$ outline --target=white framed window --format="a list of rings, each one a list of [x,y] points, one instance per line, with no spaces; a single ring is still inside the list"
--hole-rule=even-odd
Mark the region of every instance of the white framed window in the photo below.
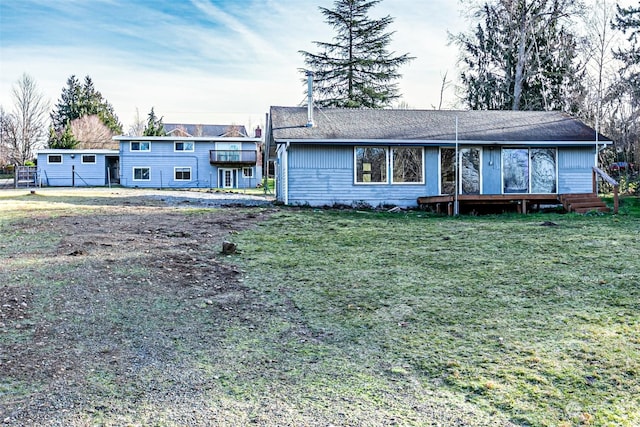
[[[354,180],[356,184],[388,184],[391,176],[391,184],[424,184],[424,149],[421,147],[388,147],[373,146],[369,147],[354,147],[355,176]]]
[[[193,152],[194,150],[194,142],[192,141],[175,141],[174,144],[174,152]]]
[[[49,154],[47,157],[47,163],[50,164],[62,164],[63,162],[62,155],[56,154]]]
[[[482,183],[481,164],[481,154],[482,150],[478,147],[467,147],[459,149],[460,172],[459,176],[460,180],[460,194],[481,194]]]
[[[190,181],[191,179],[191,167],[174,167],[174,180],[177,181]]]
[[[84,164],[95,164],[96,162],[96,155],[90,154],[83,154],[81,157],[81,163]]]
[[[133,167],[133,181],[150,181],[150,168],[148,167]]]
[[[130,151],[133,152],[150,152],[151,150],[151,143],[148,141],[131,141],[130,144]]]
[[[391,149],[392,184],[424,184],[424,151],[422,147],[395,147]]]
[[[243,177],[244,178],[253,178],[254,176],[254,172],[252,167],[246,167],[242,169]]]

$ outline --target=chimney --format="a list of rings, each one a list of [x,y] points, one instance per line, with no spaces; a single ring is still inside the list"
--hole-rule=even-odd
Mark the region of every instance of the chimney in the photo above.
[[[307,103],[308,115],[308,119],[306,127],[314,127],[313,116],[313,77],[314,75],[312,71],[306,71],[308,90],[308,99]]]
[[[255,128],[254,135],[255,133],[255,138],[261,138],[262,136],[262,131],[259,125]]]

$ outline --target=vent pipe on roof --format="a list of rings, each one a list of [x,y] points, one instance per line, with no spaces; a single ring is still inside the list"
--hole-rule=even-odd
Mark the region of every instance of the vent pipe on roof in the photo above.
[[[307,104],[308,121],[307,122],[306,127],[314,127],[313,116],[313,77],[314,75],[312,71],[307,70],[305,74],[306,74],[307,78],[308,94],[307,92],[308,97]]]

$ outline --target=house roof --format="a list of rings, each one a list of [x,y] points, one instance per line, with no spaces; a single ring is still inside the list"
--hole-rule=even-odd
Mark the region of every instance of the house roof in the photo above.
[[[53,149],[42,149],[37,151],[37,154],[90,154],[94,154],[115,155],[119,155],[119,150],[115,149]]]
[[[246,129],[244,125],[217,125],[195,124],[184,124],[168,123],[163,125],[167,135],[193,137],[222,137],[226,136],[237,137],[248,137]]]
[[[456,120],[458,141],[463,142],[493,143],[508,142],[590,142],[595,143],[596,134],[595,130],[569,115],[559,112],[517,111],[486,111],[416,110],[314,108],[313,115],[314,127],[306,127],[307,120],[307,107],[271,107],[271,124],[272,136],[276,143],[291,142],[369,141],[408,142],[450,142],[456,140]],[[598,141],[602,143],[611,143],[610,139],[599,135]]]

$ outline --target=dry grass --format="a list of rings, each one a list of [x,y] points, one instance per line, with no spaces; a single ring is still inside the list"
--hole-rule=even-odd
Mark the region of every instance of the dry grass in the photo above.
[[[415,212],[394,214],[349,211],[179,208],[132,194],[122,197],[74,192],[70,194],[10,195],[0,199],[0,307],[0,418],[8,425],[353,425],[440,425],[631,426],[640,424],[640,246],[640,221],[631,209],[618,216],[551,215],[441,218]],[[232,239],[242,253],[223,257],[219,251],[223,239]]]

